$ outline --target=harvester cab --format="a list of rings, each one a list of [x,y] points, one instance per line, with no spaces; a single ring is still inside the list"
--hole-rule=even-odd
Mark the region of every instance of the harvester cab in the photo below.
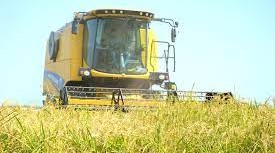
[[[74,20],[58,30],[51,33],[47,45],[45,60],[45,65],[43,87],[43,93],[45,96],[45,102],[52,102],[56,104],[67,105],[84,105],[125,107],[130,106],[154,106],[167,101],[183,100],[187,97],[194,97],[206,100],[212,98],[214,94],[219,95],[224,95],[219,93],[213,93],[211,97],[207,96],[208,92],[194,92],[178,91],[175,83],[170,81],[168,61],[173,60],[173,71],[175,71],[176,62],[175,61],[175,48],[174,43],[176,39],[178,23],[171,19],[161,18],[155,18],[153,13],[140,11],[108,9],[86,12],[79,12],[75,13]],[[157,40],[155,32],[150,26],[151,22],[159,22],[171,25],[171,42]],[[162,56],[159,56],[158,49],[158,44],[163,44],[167,46]],[[165,64],[165,71],[159,71],[159,60],[164,58]],[[156,90],[152,89],[152,85],[159,85],[163,90]]]

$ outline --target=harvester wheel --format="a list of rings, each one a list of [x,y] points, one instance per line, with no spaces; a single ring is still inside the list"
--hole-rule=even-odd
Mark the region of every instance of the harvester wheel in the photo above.
[[[66,90],[64,87],[61,91],[60,89],[60,94],[61,104],[63,105],[67,105],[68,104],[68,100]]]

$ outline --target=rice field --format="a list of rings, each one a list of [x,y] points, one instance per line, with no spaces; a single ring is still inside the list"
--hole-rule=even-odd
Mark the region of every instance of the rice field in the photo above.
[[[119,111],[103,110],[93,111],[82,109],[75,109],[71,108],[63,109],[57,109],[51,106],[39,109],[20,107],[0,107],[0,151],[3,152],[131,152],[153,152],[175,153],[180,152],[226,152],[275,152],[275,112],[274,107],[266,105],[259,105],[239,102],[235,103],[220,104],[215,102],[211,103],[203,103],[186,101],[178,103],[164,105],[154,110],[133,110],[126,113]]]

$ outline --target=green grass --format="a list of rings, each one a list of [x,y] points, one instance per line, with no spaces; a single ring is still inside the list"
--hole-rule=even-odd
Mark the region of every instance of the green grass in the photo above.
[[[0,151],[3,152],[139,152],[200,152],[275,152],[275,110],[271,106],[263,105],[258,106],[244,103],[237,103],[221,104],[213,103],[209,104],[192,102],[183,102],[181,103],[171,104],[161,107],[157,110],[129,111],[127,114],[119,111],[96,111],[65,109],[56,109],[52,107],[48,107],[38,110],[30,108],[16,107],[4,107],[0,108]]]

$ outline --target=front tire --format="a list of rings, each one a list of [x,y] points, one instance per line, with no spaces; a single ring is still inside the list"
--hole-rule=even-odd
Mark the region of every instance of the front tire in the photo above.
[[[61,105],[68,105],[68,100],[67,93],[65,88],[63,88],[60,92],[60,97]]]

